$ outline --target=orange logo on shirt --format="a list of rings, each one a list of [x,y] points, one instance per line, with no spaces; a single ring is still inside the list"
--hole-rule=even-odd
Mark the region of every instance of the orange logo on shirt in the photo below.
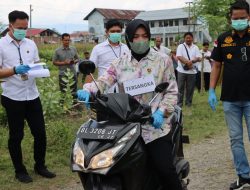
[[[232,54],[228,53],[230,54],[227,54],[227,59],[232,59],[233,55],[232,57]]]
[[[233,41],[232,37],[230,36],[229,36],[225,38],[224,42],[228,44],[232,43]]]
[[[147,71],[149,74],[152,72],[151,68],[148,68]]]

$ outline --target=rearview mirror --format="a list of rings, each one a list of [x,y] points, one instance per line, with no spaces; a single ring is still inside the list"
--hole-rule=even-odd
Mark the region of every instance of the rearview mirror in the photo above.
[[[168,88],[169,83],[168,82],[165,82],[158,84],[155,89],[156,94],[157,93],[162,93],[165,89],[166,91],[167,86]]]
[[[95,65],[92,61],[88,60],[83,60],[85,61],[81,61],[79,64],[79,70],[82,74],[89,75],[90,73],[94,73],[95,71]]]
[[[166,90],[166,89],[169,85],[169,83],[168,82],[165,82],[158,84],[155,89],[156,94],[157,93],[152,99],[149,103],[149,107],[153,101],[154,101],[157,96],[165,90]]]

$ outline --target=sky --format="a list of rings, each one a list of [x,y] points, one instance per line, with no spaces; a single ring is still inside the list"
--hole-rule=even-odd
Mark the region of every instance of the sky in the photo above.
[[[70,33],[74,31],[88,31],[88,22],[83,20],[84,17],[95,8],[127,9],[134,10],[157,10],[184,7],[189,0],[127,0],[7,0],[0,0],[0,22],[8,25],[8,13],[14,10],[20,10],[25,11],[28,15],[30,11],[30,5],[32,5],[32,28],[54,28],[61,33],[66,32]]]

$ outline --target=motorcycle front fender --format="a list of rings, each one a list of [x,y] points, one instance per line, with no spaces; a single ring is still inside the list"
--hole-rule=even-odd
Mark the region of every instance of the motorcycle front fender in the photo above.
[[[121,179],[118,175],[108,176],[101,175],[97,174],[89,173],[87,174],[82,172],[78,172],[81,182],[83,186],[84,190],[123,190],[122,185]]]

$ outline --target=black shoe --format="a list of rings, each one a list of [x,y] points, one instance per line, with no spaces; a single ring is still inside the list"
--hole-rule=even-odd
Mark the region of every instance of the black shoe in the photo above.
[[[32,178],[27,174],[29,173],[16,173],[15,177],[16,177],[17,180],[23,183],[28,183],[33,182]]]
[[[230,185],[230,190],[241,190],[245,188],[246,187],[250,187],[250,179],[246,179],[241,177],[240,175],[239,177],[235,182]]]
[[[36,173],[42,176],[43,177],[48,178],[52,178],[56,177],[56,174],[53,173],[49,171],[46,167],[38,168],[35,167],[34,169],[35,173]]]

